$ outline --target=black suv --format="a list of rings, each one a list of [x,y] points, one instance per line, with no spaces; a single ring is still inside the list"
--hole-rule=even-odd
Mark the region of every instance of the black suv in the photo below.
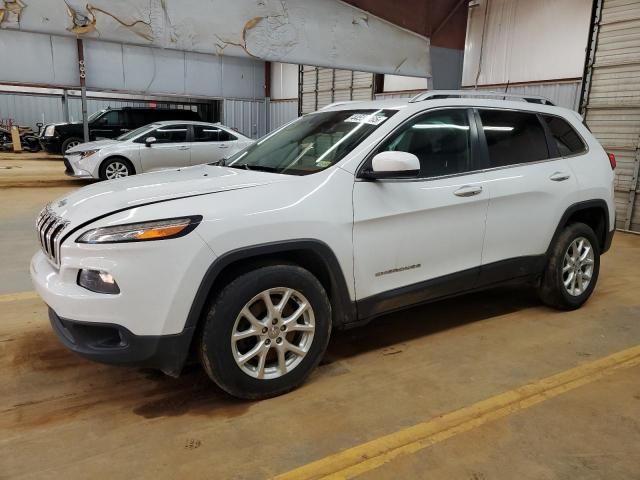
[[[91,141],[103,138],[115,138],[129,131],[150,123],[168,120],[183,120],[200,121],[201,118],[198,113],[190,110],[176,109],[140,108],[125,107],[123,108],[107,109],[96,112],[88,117],[89,131],[89,140]],[[82,122],[49,124],[45,126],[39,139],[42,146],[47,152],[64,154],[66,150],[84,142],[83,137],[83,126]]]

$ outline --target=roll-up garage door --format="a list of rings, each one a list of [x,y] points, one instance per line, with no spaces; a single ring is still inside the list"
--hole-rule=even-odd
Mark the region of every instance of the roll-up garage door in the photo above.
[[[617,164],[615,186],[617,227],[640,232],[640,195],[638,177],[638,170],[640,162],[640,0],[599,0],[596,7],[592,40],[585,77],[585,87],[582,105],[587,125],[607,151],[616,154]]]
[[[333,69],[309,66],[300,66],[299,97],[300,113],[303,114],[315,111],[334,102],[354,100],[371,100],[373,95],[374,76],[372,73]]]

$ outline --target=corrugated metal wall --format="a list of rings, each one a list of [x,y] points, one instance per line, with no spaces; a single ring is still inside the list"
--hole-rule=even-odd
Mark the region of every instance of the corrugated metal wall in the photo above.
[[[36,95],[4,92],[0,92],[0,121],[6,122],[9,120],[13,123],[20,125],[29,126],[37,132],[37,123],[46,123],[66,122],[63,105],[63,94]],[[157,99],[147,99],[143,100],[108,98],[93,98],[89,97],[87,101],[88,115],[108,107],[114,108],[127,107],[144,107],[153,103],[158,108],[170,108],[189,109],[199,112],[204,120],[219,121],[216,105],[220,102],[215,100],[193,102],[181,101],[177,97],[175,102],[168,102],[161,97]],[[81,101],[79,97],[68,97],[69,101],[68,106],[69,121],[81,121]]]
[[[301,65],[300,70],[299,100],[301,113],[310,113],[334,102],[356,100],[371,100],[373,96],[374,75],[372,73],[333,69]]]
[[[269,130],[272,131],[298,117],[298,101],[294,99],[292,100],[278,100],[276,101],[272,100],[269,104],[269,113],[270,117],[269,124]]]
[[[37,123],[46,123],[61,122],[65,121],[63,111],[61,96],[43,95],[28,95],[0,93],[0,121],[5,122],[10,121],[15,124],[29,126],[37,132]]]
[[[222,123],[230,127],[251,138],[259,138],[265,135],[267,132],[266,110],[264,101],[250,100],[224,99],[223,104],[223,114]]]
[[[486,90],[507,93],[533,95],[542,96],[548,98],[556,105],[572,109],[577,111],[579,107],[581,81],[565,81],[561,82],[540,82],[523,84],[491,86],[478,86],[477,90]]]
[[[585,95],[583,99],[583,113],[590,129],[608,151],[616,154],[617,164],[615,185],[616,205],[616,223],[618,228],[640,231],[640,192],[638,178],[640,159],[640,0],[601,0],[595,13],[593,44],[585,77]]]

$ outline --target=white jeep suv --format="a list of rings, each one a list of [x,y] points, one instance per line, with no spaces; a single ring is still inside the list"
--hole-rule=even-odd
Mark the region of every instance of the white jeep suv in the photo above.
[[[516,280],[535,284],[543,303],[561,309],[576,309],[588,299],[596,285],[601,255],[609,248],[614,230],[613,157],[609,157],[575,113],[537,98],[498,100],[478,97],[469,92],[431,92],[412,99],[336,104],[293,121],[227,160],[226,165],[205,165],[140,175],[87,186],[47,206],[36,220],[42,248],[32,259],[31,273],[36,289],[49,306],[52,327],[64,345],[83,356],[102,362],[153,367],[178,376],[185,362],[196,353],[209,376],[228,393],[245,398],[262,398],[280,394],[301,385],[321,359],[333,328],[350,327],[395,310]]]

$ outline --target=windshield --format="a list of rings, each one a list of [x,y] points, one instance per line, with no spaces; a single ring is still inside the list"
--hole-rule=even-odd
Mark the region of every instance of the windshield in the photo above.
[[[105,112],[106,110],[103,109],[95,112],[88,117],[87,122],[90,123],[95,120]]]
[[[159,125],[153,124],[149,124],[151,125],[146,125],[138,128],[134,130],[128,132],[116,138],[116,140],[123,141],[129,140],[134,138],[148,130],[149,130],[158,126]]]
[[[302,117],[276,132],[239,152],[226,161],[227,166],[252,170],[260,170],[283,174],[300,175],[311,174],[325,169],[338,162],[391,116],[395,114],[397,110],[369,110],[344,110],[313,113]]]

